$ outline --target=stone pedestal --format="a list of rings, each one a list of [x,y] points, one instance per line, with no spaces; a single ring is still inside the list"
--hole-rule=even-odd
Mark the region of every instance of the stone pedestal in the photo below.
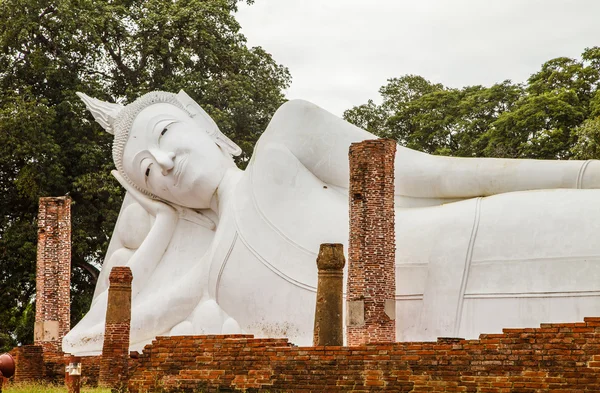
[[[347,296],[347,333],[348,345],[352,346],[368,343],[395,342],[395,276],[394,187],[394,161],[397,143],[393,140],[377,139],[352,144],[349,151],[350,171],[350,227]]]
[[[112,268],[109,278],[110,285],[109,290],[102,358],[100,366],[99,385],[116,389],[120,389],[127,385],[128,371],[129,347],[131,310],[131,285],[133,277],[129,267],[119,267]]]
[[[34,344],[43,346],[45,352],[56,354],[61,352],[62,340],[70,329],[70,285],[71,263],[71,197],[45,197],[39,199],[38,226],[37,263],[36,276],[36,314],[34,330]]]
[[[317,259],[318,275],[318,281],[313,344],[316,346],[343,346],[343,268],[345,264],[345,260],[342,244],[321,244],[319,254]]]

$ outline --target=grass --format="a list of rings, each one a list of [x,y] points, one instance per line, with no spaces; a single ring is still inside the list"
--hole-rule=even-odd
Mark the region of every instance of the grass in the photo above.
[[[67,389],[65,386],[48,384],[32,383],[25,384],[13,384],[6,386],[2,387],[2,393],[67,393]],[[104,388],[99,388],[81,387],[81,393],[110,393],[112,390]]]

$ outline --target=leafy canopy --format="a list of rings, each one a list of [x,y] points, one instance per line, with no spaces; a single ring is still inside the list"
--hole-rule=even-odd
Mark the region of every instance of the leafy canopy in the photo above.
[[[253,146],[273,113],[284,100],[283,91],[290,83],[289,72],[260,47],[248,48],[234,14],[238,7],[236,0],[146,0],[142,1],[122,0],[1,0],[0,6],[0,68],[0,258],[0,351],[32,340],[35,286],[36,218],[38,197],[69,195],[73,198],[72,259],[72,324],[76,323],[88,309],[99,268],[118,214],[123,194],[121,188],[110,176],[112,138],[92,120],[75,94],[77,90],[104,100],[126,103],[151,90],[177,91],[182,88],[202,105],[225,133],[244,149],[238,163],[243,167],[250,156]]]
[[[371,100],[344,113],[345,119],[380,136],[396,139],[401,144],[411,148],[433,154],[465,156],[559,159],[575,158],[579,159],[600,158],[598,144],[600,137],[599,121],[600,113],[600,47],[585,49],[580,60],[563,57],[550,60],[542,65],[541,70],[532,75],[525,84],[515,84],[507,80],[489,87],[479,86],[469,86],[459,89],[445,87],[441,84],[433,84],[420,76],[408,75],[391,79],[379,90],[384,102],[379,106]]]

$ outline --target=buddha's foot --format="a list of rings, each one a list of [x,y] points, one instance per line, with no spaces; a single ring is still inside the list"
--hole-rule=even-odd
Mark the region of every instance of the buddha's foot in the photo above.
[[[228,315],[214,300],[210,299],[201,302],[194,310],[188,319],[178,324],[172,328],[169,334],[173,336],[182,335],[197,335],[220,334],[241,334],[242,330],[237,321]]]

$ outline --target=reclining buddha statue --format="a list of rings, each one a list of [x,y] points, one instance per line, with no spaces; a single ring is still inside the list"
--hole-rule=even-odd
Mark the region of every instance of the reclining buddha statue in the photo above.
[[[139,350],[158,335],[251,333],[259,337],[288,337],[294,344],[311,345],[317,280],[316,256],[321,243],[348,243],[348,151],[350,143],[377,138],[308,102],[296,100],[285,103],[275,114],[257,144],[245,171],[237,169],[232,157],[240,153],[239,147],[225,136],[208,114],[185,93],[150,92],[125,107],[79,94],[97,121],[114,136],[113,157],[116,168],[112,173],[127,191],[88,313],[63,340],[63,351],[79,355],[100,353],[102,347],[109,273],[112,266],[129,266],[133,272],[132,297],[131,350]],[[471,337],[500,331],[502,327],[529,327],[543,322],[578,321],[585,316],[600,315],[600,211],[600,165],[597,161],[558,161],[435,157],[399,146],[395,160],[396,264],[396,340],[435,340],[438,336]]]

